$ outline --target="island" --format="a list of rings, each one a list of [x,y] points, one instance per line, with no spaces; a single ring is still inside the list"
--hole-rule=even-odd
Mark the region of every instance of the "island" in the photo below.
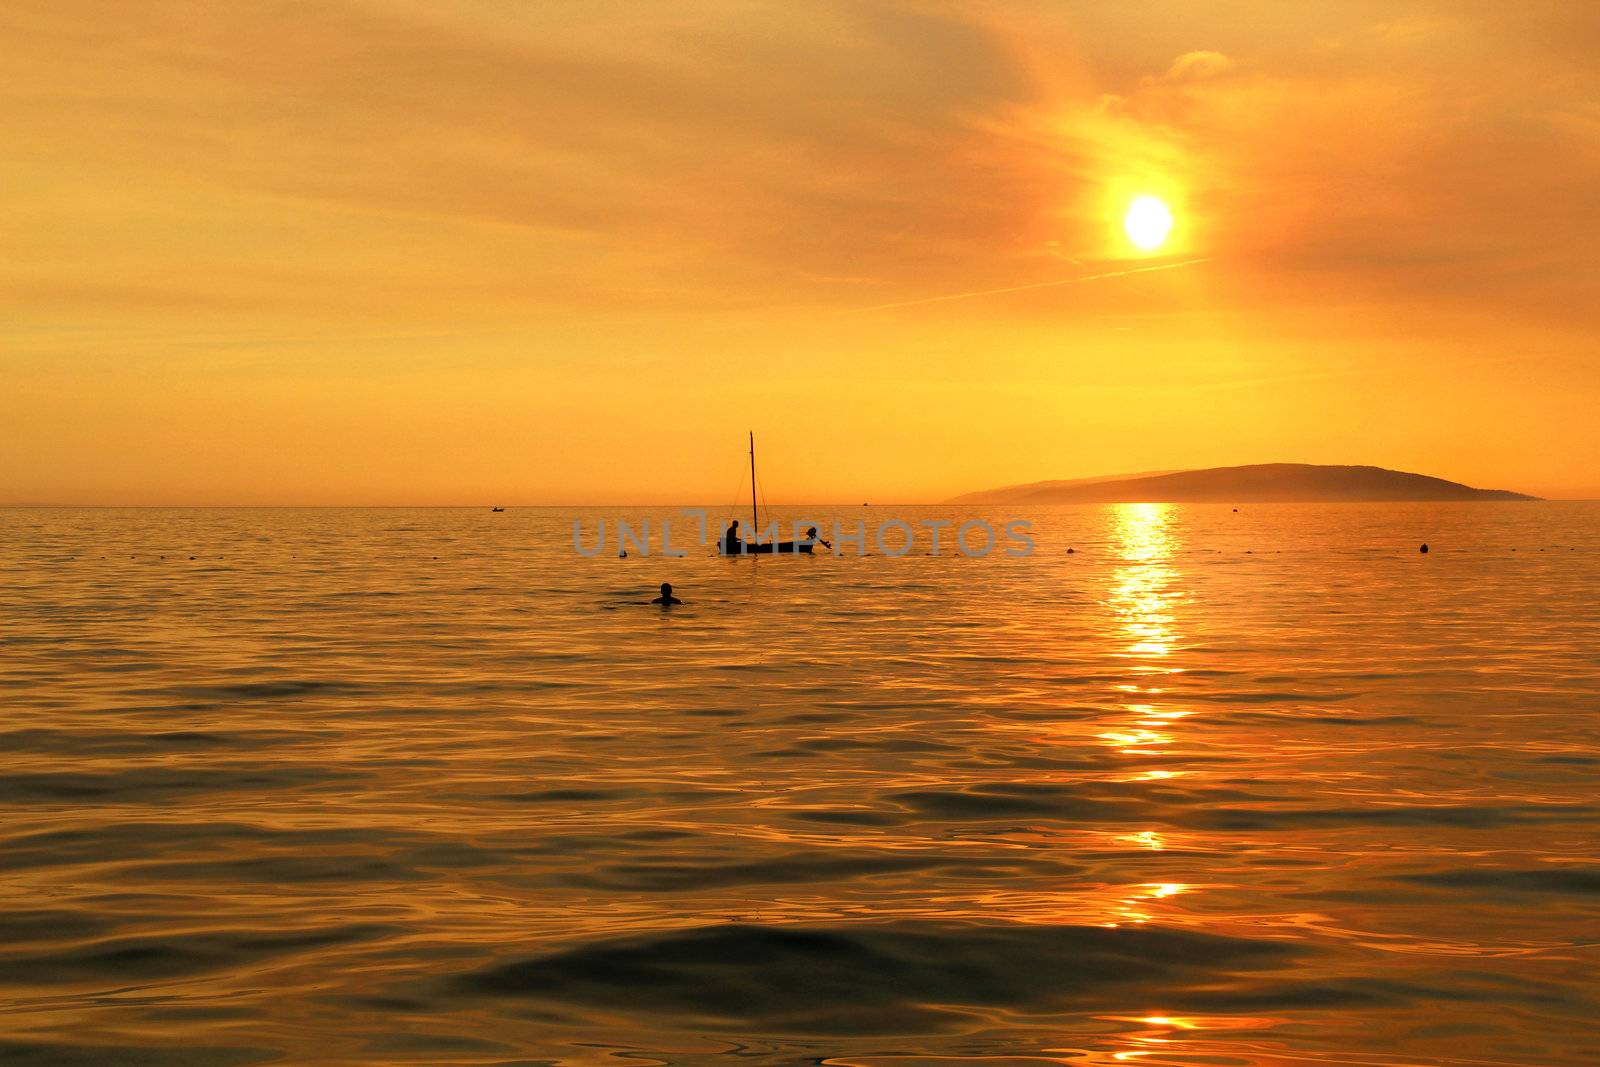
[[[945,501],[952,504],[1023,504],[1154,502],[1195,503],[1474,501],[1526,501],[1540,498],[1506,490],[1477,488],[1440,478],[1372,466],[1273,463],[1029,483],[964,494]]]

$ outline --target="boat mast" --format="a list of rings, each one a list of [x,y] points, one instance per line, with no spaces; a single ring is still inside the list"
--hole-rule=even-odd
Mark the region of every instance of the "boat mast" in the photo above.
[[[752,538],[759,540],[759,519],[756,501],[756,477],[753,436],[753,429],[749,434],[750,448],[749,453],[750,457],[751,475],[752,527]]]

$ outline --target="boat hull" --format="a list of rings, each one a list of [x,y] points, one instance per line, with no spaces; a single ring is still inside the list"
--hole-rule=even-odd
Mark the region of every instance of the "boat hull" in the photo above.
[[[742,542],[742,554],[750,555],[769,554],[811,554],[815,543],[807,541],[781,541],[777,542]]]

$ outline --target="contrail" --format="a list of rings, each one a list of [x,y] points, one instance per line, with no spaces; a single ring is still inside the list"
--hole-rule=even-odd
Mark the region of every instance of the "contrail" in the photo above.
[[[836,313],[843,315],[864,313],[1005,294],[1023,291],[1048,288],[1142,273],[1169,270],[1208,262],[1214,257],[1202,257],[1175,262],[1029,284],[985,290],[935,296],[843,310]]]

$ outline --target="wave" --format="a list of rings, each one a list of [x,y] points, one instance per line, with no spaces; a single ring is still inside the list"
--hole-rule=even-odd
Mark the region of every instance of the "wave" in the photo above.
[[[775,926],[733,923],[604,940],[475,971],[453,980],[457,993],[552,1002],[599,1010],[626,1002],[635,1010],[679,1018],[683,1025],[755,1030],[772,1033],[889,1033],[949,1029],[961,1026],[967,1009],[995,1008],[1034,1013],[1121,1008],[1139,986],[1157,986],[1170,991],[1219,983],[1249,983],[1248,974],[1287,966],[1307,955],[1305,948],[1282,941],[1242,938],[1165,928],[1112,929],[1088,926],[900,922],[829,926]]]

